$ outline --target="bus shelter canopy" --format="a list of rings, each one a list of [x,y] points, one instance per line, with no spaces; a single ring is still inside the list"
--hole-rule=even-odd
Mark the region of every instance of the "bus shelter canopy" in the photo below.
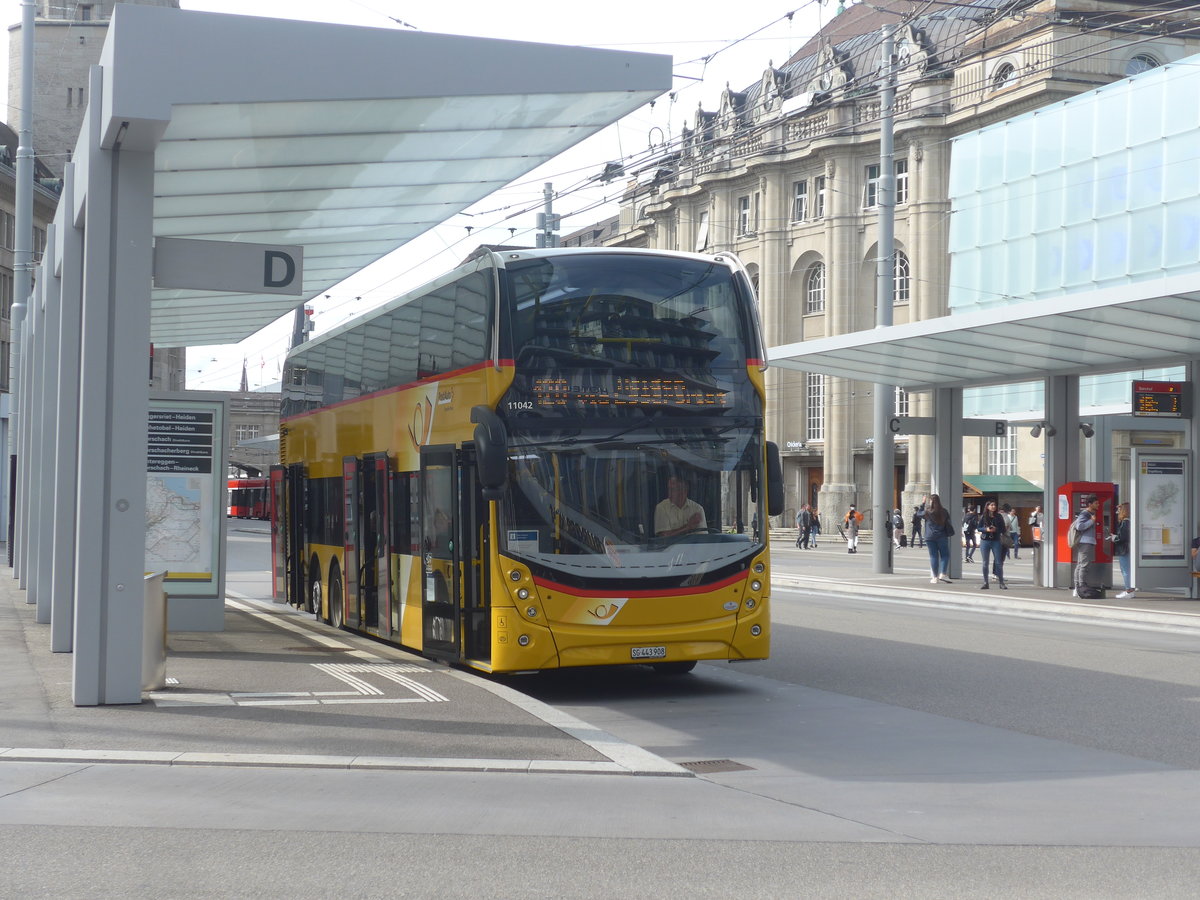
[[[899,386],[909,391],[1008,383],[1062,376],[1169,366],[1195,360],[1200,340],[1200,275],[1192,274],[1134,283],[1064,296],[778,346],[767,351],[772,366]]]
[[[186,11],[124,4],[117,5],[102,59],[106,82],[99,114],[102,146],[154,152],[153,235],[159,237],[304,246],[303,293],[299,296],[155,288],[152,293],[151,336],[159,346],[188,346],[237,342],[669,89],[672,63],[667,56]]]

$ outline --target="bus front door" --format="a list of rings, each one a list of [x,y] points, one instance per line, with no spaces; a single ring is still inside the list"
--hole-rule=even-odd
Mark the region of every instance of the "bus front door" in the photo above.
[[[464,616],[464,654],[467,659],[488,663],[491,658],[491,622],[489,580],[485,576],[489,532],[487,515],[488,506],[483,500],[477,476],[475,449],[469,445],[459,454],[460,477],[459,536],[457,542],[461,564],[461,606]]]
[[[422,563],[422,616],[423,652],[430,656],[454,659],[459,658],[459,638],[461,619],[458,555],[459,509],[456,452],[452,446],[421,447],[420,498],[420,542]]]

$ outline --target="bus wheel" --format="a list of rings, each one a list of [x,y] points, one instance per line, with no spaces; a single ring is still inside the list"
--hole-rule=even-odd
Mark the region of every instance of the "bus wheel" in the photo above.
[[[344,624],[344,611],[343,607],[340,574],[337,569],[333,568],[330,573],[328,598],[330,614],[330,624],[336,629],[342,629]]]
[[[324,619],[322,608],[322,603],[323,593],[319,574],[312,579],[308,599],[308,606],[307,611],[314,614],[319,618]]]
[[[652,667],[657,674],[664,675],[682,675],[691,672],[695,667],[697,663],[694,661],[675,662],[659,663],[652,664]]]

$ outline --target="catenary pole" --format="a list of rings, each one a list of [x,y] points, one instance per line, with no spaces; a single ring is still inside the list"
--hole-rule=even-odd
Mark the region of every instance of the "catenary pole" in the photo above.
[[[34,160],[32,138],[35,0],[22,0],[21,38],[22,42],[21,100],[16,160],[14,267],[14,299],[10,315],[10,339],[9,376],[10,405],[8,439],[9,471],[7,504],[9,513],[7,553],[9,565],[19,565],[20,556],[15,554],[16,543],[25,541],[25,537],[15,525],[22,506],[18,501],[18,485],[22,483],[17,458],[17,430],[23,419],[22,383],[19,376],[25,328],[24,321],[32,286],[32,223]],[[19,578],[22,572],[14,571]]]
[[[880,96],[880,167],[878,189],[878,239],[876,291],[876,326],[881,329],[892,326],[894,295],[894,232],[895,192],[893,131],[894,125],[894,25],[884,25],[882,29],[881,58],[882,82]],[[893,545],[889,535],[894,489],[894,445],[889,423],[894,411],[894,387],[876,382],[873,393],[873,436],[872,505],[874,536],[872,556],[874,573],[884,574],[893,572]]]

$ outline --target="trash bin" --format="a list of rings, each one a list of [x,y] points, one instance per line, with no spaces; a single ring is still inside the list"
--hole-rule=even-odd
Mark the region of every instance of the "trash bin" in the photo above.
[[[164,581],[167,571],[144,575],[144,607],[141,687],[143,691],[162,690],[166,684],[167,628],[167,596],[164,590]]]

